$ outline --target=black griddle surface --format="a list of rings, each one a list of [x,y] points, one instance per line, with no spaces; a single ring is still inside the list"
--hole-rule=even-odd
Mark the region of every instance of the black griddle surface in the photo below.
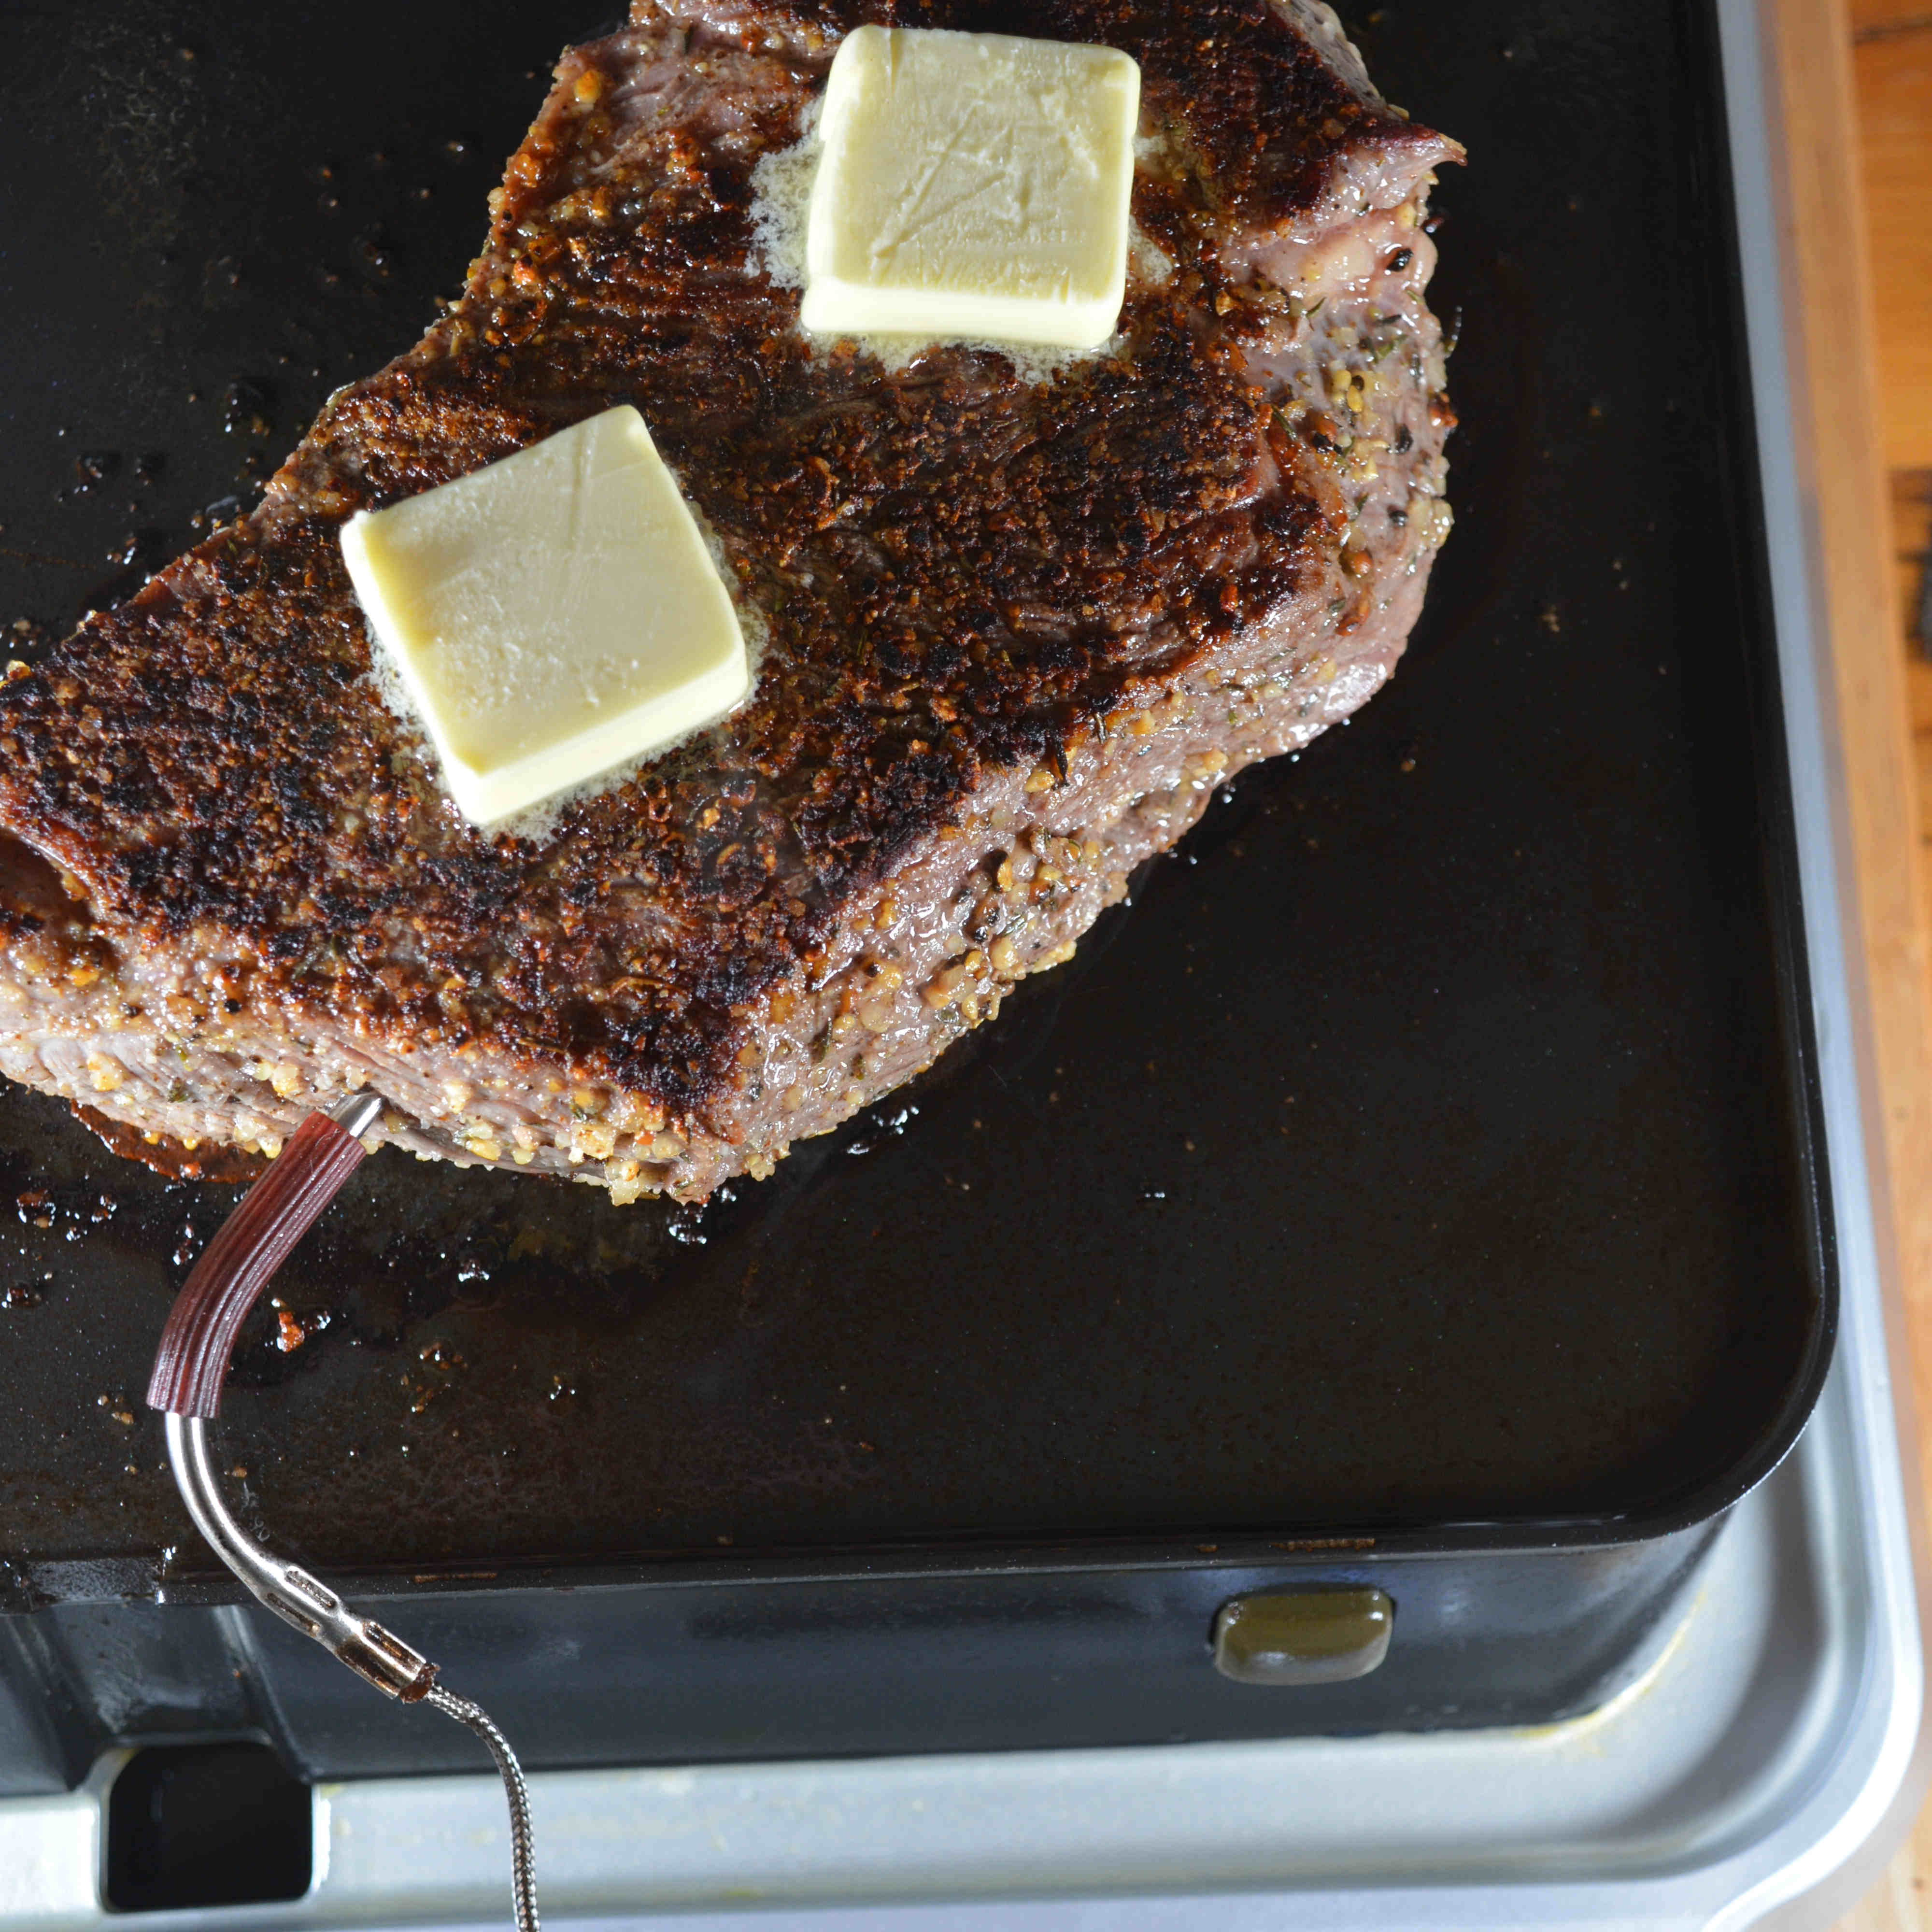
[[[677,1557],[719,1574],[783,1551],[827,1562],[862,1546],[928,1562],[1036,1542],[1192,1550],[1230,1538],[1556,1540],[1640,1534],[1727,1502],[1787,1445],[1820,1376],[1830,1332],[1828,1243],[1815,1224],[1800,968],[1785,956],[1793,909],[1712,46],[1694,8],[1516,0],[1445,8],[1414,0],[1350,22],[1390,97],[1466,142],[1472,165],[1442,182],[1439,310],[1465,319],[1453,368],[1454,534],[1408,657],[1386,694],[1300,758],[1251,772],[1060,970],[1033,982],[923,1084],[698,1214],[382,1156],[358,1174],[278,1285],[302,1342],[266,1306],[245,1331],[219,1437],[248,1510],[318,1567],[415,1573]],[[265,476],[331,389],[408,346],[483,236],[485,196],[538,104],[562,34],[599,26],[534,4],[428,8],[109,1],[0,14],[1,614],[22,656],[193,539],[192,513]],[[110,1156],[59,1106],[8,1087],[0,1111],[0,1549],[19,1600],[136,1591],[208,1563],[184,1518],[140,1391],[170,1296],[234,1192],[166,1183]]]

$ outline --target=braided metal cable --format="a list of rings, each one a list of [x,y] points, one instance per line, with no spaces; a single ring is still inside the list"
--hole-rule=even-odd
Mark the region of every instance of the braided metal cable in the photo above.
[[[508,1800],[512,1836],[513,1912],[518,1932],[540,1932],[534,1876],[532,1826],[526,1781],[514,1753],[501,1732],[478,1705],[449,1693],[439,1684],[432,1686],[422,1700],[472,1731],[488,1747],[501,1775]]]

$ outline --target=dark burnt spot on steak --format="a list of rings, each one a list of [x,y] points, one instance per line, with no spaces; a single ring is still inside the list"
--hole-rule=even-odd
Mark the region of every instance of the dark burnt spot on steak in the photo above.
[[[1338,544],[1335,488],[1280,430],[1216,304],[1217,236],[1278,230],[1316,206],[1350,155],[1436,142],[1342,81],[1265,0],[827,0],[689,19],[646,5],[632,28],[565,57],[560,84],[494,199],[492,233],[462,301],[409,356],[334,398],[248,519],[220,532],[0,689],[0,820],[84,882],[103,929],[134,936],[219,935],[236,994],[283,1012],[314,1010],[428,1048],[485,1042],[520,1062],[566,1066],[700,1120],[740,1084],[750,1017],[922,844],[960,820],[990,772],[1038,767],[1064,779],[1069,752],[1115,706],[1168,690],[1218,643],[1323,579]],[[446,482],[616,403],[634,404],[712,531],[766,643],[754,698],[723,728],[660,758],[621,788],[567,806],[543,841],[470,826],[441,792],[413,735],[382,704],[337,538],[347,516]],[[1020,32],[1120,46],[1142,63],[1147,120],[1168,158],[1137,184],[1136,214],[1181,265],[1168,283],[1135,286],[1114,350],[1034,382],[994,351],[941,347],[891,370],[852,346],[808,343],[796,328],[798,296],[767,275],[755,244],[752,181],[759,159],[793,142],[838,37],[861,20]]]
[[[20,842],[0,833],[0,933],[11,939],[40,933],[68,916],[71,903],[62,888],[58,868]]]

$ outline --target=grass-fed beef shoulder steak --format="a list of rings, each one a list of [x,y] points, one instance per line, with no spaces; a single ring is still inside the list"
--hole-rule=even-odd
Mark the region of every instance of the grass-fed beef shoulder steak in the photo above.
[[[309,1108],[367,1085],[389,1103],[376,1135],[425,1154],[694,1199],[740,1171],[754,1174],[928,1065],[1026,975],[1060,962],[1143,859],[1174,843],[1232,772],[1305,743],[1364,702],[1391,672],[1446,531],[1443,346],[1424,295],[1433,261],[1424,202],[1433,169],[1460,151],[1381,100],[1327,8],[1288,0],[638,0],[629,26],[563,56],[550,96],[492,200],[492,228],[460,299],[406,356],[333,398],[254,511],[0,684],[0,1071],[169,1143],[274,1152]],[[528,836],[477,828],[447,799],[420,736],[386,704],[338,542],[345,519],[452,479],[617,403],[634,404],[710,530],[762,652],[754,695],[731,718]],[[903,361],[801,334],[799,291],[766,257],[759,162],[799,142],[841,37],[864,21],[1104,43],[1132,54],[1143,73],[1133,262],[1116,340],[1046,371],[982,346],[943,346]]]

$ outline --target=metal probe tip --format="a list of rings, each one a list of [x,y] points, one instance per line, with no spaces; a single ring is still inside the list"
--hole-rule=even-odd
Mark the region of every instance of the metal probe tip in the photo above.
[[[344,1096],[325,1109],[327,1115],[353,1138],[359,1140],[375,1126],[382,1114],[385,1104],[380,1095],[368,1089]]]

